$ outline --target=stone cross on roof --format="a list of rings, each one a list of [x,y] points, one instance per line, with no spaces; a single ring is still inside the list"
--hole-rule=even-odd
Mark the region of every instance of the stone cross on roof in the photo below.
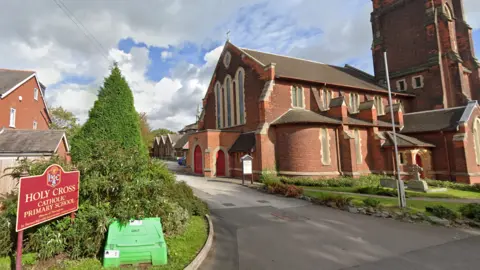
[[[409,172],[414,176],[414,180],[420,181],[421,180],[420,176],[420,172],[424,171],[422,170],[424,169],[416,164],[412,164],[414,165],[409,166]]]

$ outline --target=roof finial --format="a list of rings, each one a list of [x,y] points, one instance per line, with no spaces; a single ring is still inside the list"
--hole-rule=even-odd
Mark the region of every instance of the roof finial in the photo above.
[[[228,41],[230,41],[230,35],[231,31],[229,29],[226,33],[227,42]]]

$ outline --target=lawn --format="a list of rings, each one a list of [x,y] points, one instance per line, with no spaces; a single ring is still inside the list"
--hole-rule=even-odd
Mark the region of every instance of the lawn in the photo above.
[[[172,237],[166,237],[166,239],[168,250],[168,265],[152,267],[148,269],[174,270],[180,270],[185,268],[195,257],[205,243],[208,235],[208,226],[206,221],[203,217],[193,216],[190,221],[184,234]],[[82,259],[84,260],[71,261],[69,260],[57,263],[57,265],[47,268],[53,270],[64,270],[62,269],[76,270],[104,269],[100,261],[96,259]],[[0,269],[10,269],[10,260],[7,256],[6,258],[0,258]],[[30,265],[35,262],[33,254],[28,254],[22,258],[24,262],[28,260],[26,264]],[[121,269],[137,269],[135,268],[126,268],[122,267]],[[29,267],[25,267],[25,269],[29,269]]]
[[[408,208],[417,212],[425,212],[425,207],[430,206],[436,206],[441,205],[455,211],[455,212],[459,212],[459,208],[465,204],[460,203],[433,201],[427,201],[411,200],[407,199],[407,204]],[[398,198],[374,198],[378,199],[383,207],[398,207]],[[326,191],[309,191],[305,191],[305,195],[316,198],[321,198],[330,194],[333,194]],[[357,205],[363,205],[362,201],[369,196],[351,195],[342,195],[344,196],[353,198],[353,203]]]
[[[463,199],[480,199],[480,192],[466,191],[451,189],[449,189],[445,192],[439,192],[429,193],[419,192],[408,190],[405,191],[409,197],[417,197],[436,198],[440,198]],[[308,190],[331,191],[357,193],[358,187],[323,187],[303,186],[304,189]]]

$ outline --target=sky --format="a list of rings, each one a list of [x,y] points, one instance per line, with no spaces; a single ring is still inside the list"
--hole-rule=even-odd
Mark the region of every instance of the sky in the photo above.
[[[372,0],[145,0],[0,0],[0,68],[35,70],[41,82],[47,86],[46,98],[49,106],[61,106],[75,114],[82,122],[86,121],[97,94],[114,61],[118,63],[133,92],[137,111],[146,113],[151,127],[177,130],[195,121],[197,106],[201,106],[201,102],[226,39],[226,32],[230,31],[230,41],[238,46],[338,65],[350,64],[372,74],[370,13],[372,9]],[[467,21],[472,27],[476,51],[480,51],[480,0],[464,0]]]

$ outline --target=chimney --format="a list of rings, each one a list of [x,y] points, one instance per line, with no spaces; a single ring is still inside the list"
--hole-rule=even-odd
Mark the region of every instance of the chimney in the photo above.
[[[346,105],[344,96],[340,96],[338,97],[330,100],[330,109],[326,111],[327,116],[328,116],[339,119],[343,121],[347,119],[348,115],[348,109]]]

